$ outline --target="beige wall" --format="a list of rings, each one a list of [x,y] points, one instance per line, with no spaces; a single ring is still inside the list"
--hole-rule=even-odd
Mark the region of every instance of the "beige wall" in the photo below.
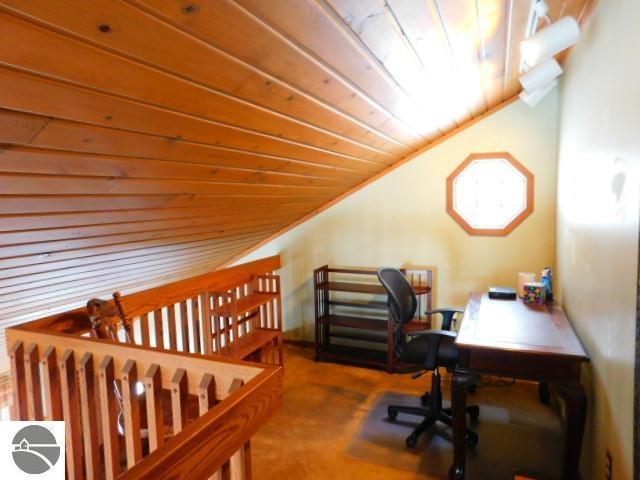
[[[437,305],[464,305],[469,291],[486,289],[490,285],[514,285],[517,271],[539,271],[554,260],[555,234],[557,96],[555,91],[533,110],[518,101],[415,159],[261,248],[240,262],[281,252],[284,264],[283,272],[285,329],[289,338],[313,339],[312,269],[324,264],[361,266],[400,265],[410,264],[434,266],[437,270]],[[535,174],[535,212],[509,236],[502,238],[470,237],[445,212],[445,179],[471,152],[506,151],[510,152]]]
[[[566,309],[592,359],[591,368],[586,370],[584,382],[595,393],[590,397],[589,427],[583,458],[583,469],[587,478],[604,479],[605,450],[610,448],[613,458],[614,479],[632,479],[633,371],[638,246],[640,137],[640,33],[637,23],[640,18],[640,3],[636,0],[608,0],[600,3],[583,33],[583,37],[571,58],[561,86],[558,188],[558,236],[557,261],[560,277],[559,289]]]

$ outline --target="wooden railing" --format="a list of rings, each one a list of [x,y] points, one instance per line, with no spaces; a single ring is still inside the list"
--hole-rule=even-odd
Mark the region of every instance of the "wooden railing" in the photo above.
[[[124,297],[114,294],[114,300],[106,302],[98,300],[93,301],[92,318],[104,325],[110,325],[111,331],[107,332],[114,340],[176,351],[208,354],[218,354],[238,359],[246,359],[282,365],[282,336],[280,278],[273,271],[280,266],[273,256],[258,263],[252,262],[252,269],[243,273],[243,265],[230,270],[241,270],[224,282],[212,281],[211,275],[197,276],[197,283],[190,279]],[[128,332],[124,332],[123,326],[131,328]]]
[[[274,272],[281,267],[278,255],[212,273],[206,274],[125,296],[121,296],[116,292],[113,299],[104,301],[97,299],[88,302],[90,318],[104,326],[105,335],[115,341],[181,352],[222,355],[237,359],[246,359],[279,365],[283,365],[280,278]],[[92,322],[83,321],[87,309],[79,309],[26,324],[25,328],[81,334],[92,332]]]
[[[276,366],[246,363],[218,356],[187,352],[185,337],[178,331],[164,335],[162,326],[150,322],[150,340],[141,346],[126,340],[129,333],[122,321],[104,325],[104,332],[112,332],[113,338],[96,338],[96,320],[83,308],[8,329],[7,338],[11,361],[14,400],[12,418],[24,420],[66,420],[67,478],[74,479],[130,478],[251,479],[250,438],[281,404],[282,370]],[[149,307],[155,312],[160,302],[176,306],[175,298],[198,298],[199,292],[229,289],[240,282],[267,274],[280,267],[278,256],[268,259],[179,282],[184,290],[180,292],[161,286],[158,299],[153,300],[153,290],[119,298],[119,305],[114,301],[98,304],[99,310],[115,312],[113,317],[120,317],[121,309],[130,309],[139,314]],[[192,341],[187,350],[198,350]],[[173,325],[182,326],[181,317]]]

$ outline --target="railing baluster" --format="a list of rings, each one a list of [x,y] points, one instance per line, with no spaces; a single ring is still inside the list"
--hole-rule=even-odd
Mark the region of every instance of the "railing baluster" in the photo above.
[[[138,462],[142,458],[141,441],[141,432],[140,409],[139,400],[136,389],[137,377],[137,366],[135,361],[131,360],[127,360],[122,370],[122,395],[124,410],[124,415],[125,423],[124,428],[127,462],[127,467],[130,468]]]
[[[240,448],[237,452],[233,454],[229,461],[230,465],[230,480],[242,480],[246,479],[245,458],[245,452],[244,448]],[[236,377],[232,382],[227,393],[230,395],[236,391],[244,385],[244,381]]]
[[[28,420],[27,394],[24,363],[24,347],[22,342],[18,341],[14,345],[9,353],[11,366],[12,378],[12,390],[13,394],[12,415],[12,420]]]
[[[211,310],[212,314],[212,335],[213,349],[214,353],[219,354],[220,352],[220,330],[219,307],[218,309],[219,301],[219,296],[216,294],[212,294],[211,298],[212,300],[212,306]]]
[[[272,300],[267,303],[269,312],[268,319],[269,317],[268,324],[268,328],[276,328],[275,311],[275,304],[274,300]]]
[[[164,332],[162,308],[153,311],[155,332],[156,348],[164,349]]]
[[[214,406],[215,402],[215,380],[212,374],[204,374],[199,385],[198,391],[199,409],[199,415],[201,416],[205,414],[210,408]]]
[[[180,318],[181,336],[182,352],[190,352],[189,343],[189,339],[188,316],[188,307],[186,301],[181,301],[179,305],[180,307]]]
[[[275,276],[274,281],[273,279],[274,285],[274,292],[278,294],[275,299],[277,306],[277,311],[276,322],[274,327],[282,331],[282,297],[280,294],[281,289],[280,286],[280,276]]]
[[[207,413],[211,407],[215,406],[215,380],[213,375],[209,374],[204,374],[200,382],[198,389],[199,415],[201,416]],[[208,479],[211,480],[221,480],[221,474],[219,470]]]
[[[65,422],[66,438],[66,447],[67,475],[70,480],[80,480],[84,478],[83,462],[82,455],[82,437],[80,413],[80,405],[76,377],[74,354],[73,350],[67,349],[64,353],[59,363],[62,392],[63,417]]]
[[[198,301],[198,296],[191,298],[192,310],[192,324],[194,344],[194,348],[193,352],[198,353],[202,352],[201,344],[200,329],[200,319]]]
[[[249,439],[244,445],[244,462],[245,480],[252,480],[252,471],[251,448],[251,443]]]
[[[187,403],[188,391],[187,374],[186,370],[180,368],[176,370],[171,382],[171,398],[174,436],[175,435],[180,432],[186,425],[188,418]]]
[[[29,420],[43,420],[42,405],[42,395],[40,377],[39,350],[37,344],[32,343],[27,350],[24,359],[24,364],[26,384],[27,394],[27,408]]]
[[[45,352],[42,360],[44,387],[44,398],[46,410],[46,414],[45,419],[49,421],[59,421],[63,419],[61,399],[61,392],[60,379],[57,361],[56,348],[49,346]]]
[[[79,381],[80,391],[82,423],[84,446],[86,476],[90,479],[99,478],[101,466],[100,455],[98,440],[98,433],[95,404],[96,399],[94,385],[94,369],[92,353],[86,352],[80,360],[77,373]]]
[[[205,292],[200,295],[200,301],[202,309],[203,334],[204,348],[204,354],[210,354],[213,352],[212,345],[213,338],[212,337],[212,325],[210,302],[210,296],[208,292]]]
[[[141,342],[143,346],[150,346],[149,318],[149,314],[144,315],[140,315],[140,320]]]
[[[144,379],[146,394],[147,418],[149,446],[149,451],[152,452],[164,444],[164,414],[162,398],[162,385],[161,370],[160,366],[156,364],[152,364],[147,371]]]
[[[230,460],[223,464],[220,470],[221,478],[221,480],[231,480],[231,464]]]
[[[115,394],[115,368],[112,356],[105,356],[100,366],[99,381],[100,401],[102,425],[102,431],[105,465],[105,472],[106,480],[114,480],[120,473],[120,449],[119,436],[117,427],[119,408]]]
[[[168,338],[168,349],[177,351],[178,350],[176,330],[176,315],[175,306],[176,305],[172,304],[167,307]]]

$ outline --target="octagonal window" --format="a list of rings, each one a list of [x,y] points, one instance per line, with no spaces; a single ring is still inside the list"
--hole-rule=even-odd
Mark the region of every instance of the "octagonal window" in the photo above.
[[[534,177],[527,169],[508,153],[471,154],[447,179],[447,211],[470,235],[507,235],[533,211],[533,189]]]

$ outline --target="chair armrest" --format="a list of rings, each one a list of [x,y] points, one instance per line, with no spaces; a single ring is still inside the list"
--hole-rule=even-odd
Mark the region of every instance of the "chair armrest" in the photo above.
[[[441,308],[437,309],[429,310],[424,313],[427,315],[438,314],[442,315],[442,329],[447,330],[451,330],[454,319],[455,313],[464,313],[464,309],[455,307],[453,308]]]
[[[440,313],[440,314],[448,312],[460,313],[464,313],[464,308],[456,307],[451,307],[449,308],[441,308],[429,310],[424,313],[427,314],[433,314]]]
[[[446,336],[454,338],[458,335],[456,333],[448,330],[428,329],[430,330],[424,330],[408,332],[407,335],[412,336],[410,337],[416,336],[437,335],[442,336]]]

